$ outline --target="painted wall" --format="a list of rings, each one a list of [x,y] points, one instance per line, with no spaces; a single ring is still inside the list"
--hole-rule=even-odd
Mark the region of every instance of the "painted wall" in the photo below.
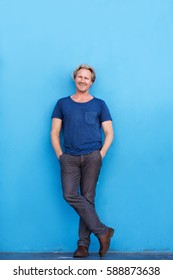
[[[50,142],[51,113],[58,98],[74,93],[75,89],[70,74],[79,63],[87,63],[94,66],[98,77],[90,92],[106,101],[112,114],[115,132],[115,140],[104,161],[98,184],[96,202],[98,212],[103,222],[115,228],[115,234],[111,244],[111,250],[124,251],[142,251],[146,250],[165,251],[173,251],[173,222],[172,218],[173,208],[172,198],[173,192],[173,28],[173,0],[94,0],[82,1],[32,0],[25,1],[0,0],[0,32],[1,36],[0,51],[0,73],[1,151],[0,160],[1,172],[0,203],[0,251],[72,251],[76,248],[78,221],[76,213],[63,201],[59,173],[59,165]],[[91,251],[97,251],[99,247],[97,239],[92,237]]]

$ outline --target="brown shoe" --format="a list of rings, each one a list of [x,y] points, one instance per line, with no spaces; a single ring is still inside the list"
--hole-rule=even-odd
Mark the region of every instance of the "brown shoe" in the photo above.
[[[99,237],[100,246],[100,250],[99,253],[102,258],[107,252],[110,246],[110,240],[114,233],[114,229],[110,228],[109,227],[107,231],[103,236]]]
[[[78,246],[77,250],[74,252],[73,257],[87,257],[89,255],[88,251],[88,247],[84,246]]]

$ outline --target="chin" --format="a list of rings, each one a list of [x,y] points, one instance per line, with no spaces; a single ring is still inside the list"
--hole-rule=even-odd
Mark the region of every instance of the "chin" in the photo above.
[[[89,90],[85,88],[85,89],[78,88],[78,91],[82,93],[88,92],[86,91]]]

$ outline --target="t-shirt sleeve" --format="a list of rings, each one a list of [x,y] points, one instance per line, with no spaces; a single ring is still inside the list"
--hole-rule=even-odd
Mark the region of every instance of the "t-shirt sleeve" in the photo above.
[[[62,103],[61,100],[58,100],[58,102],[56,104],[52,114],[51,118],[56,118],[63,119],[62,107]]]
[[[100,117],[100,123],[104,122],[105,121],[111,120],[112,122],[112,118],[109,110],[105,102],[103,100],[102,107]]]

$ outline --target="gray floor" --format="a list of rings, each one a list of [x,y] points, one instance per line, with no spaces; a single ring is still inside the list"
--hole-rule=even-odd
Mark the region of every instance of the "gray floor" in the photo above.
[[[90,253],[89,257],[83,258],[77,258],[77,260],[129,260],[173,260],[173,252],[152,252],[132,253],[111,252],[107,253],[104,257],[100,257],[97,253]],[[37,253],[35,252],[31,253],[27,253],[3,252],[5,253],[0,253],[0,260],[76,260],[76,258],[73,258],[73,253],[65,253],[53,252]]]

